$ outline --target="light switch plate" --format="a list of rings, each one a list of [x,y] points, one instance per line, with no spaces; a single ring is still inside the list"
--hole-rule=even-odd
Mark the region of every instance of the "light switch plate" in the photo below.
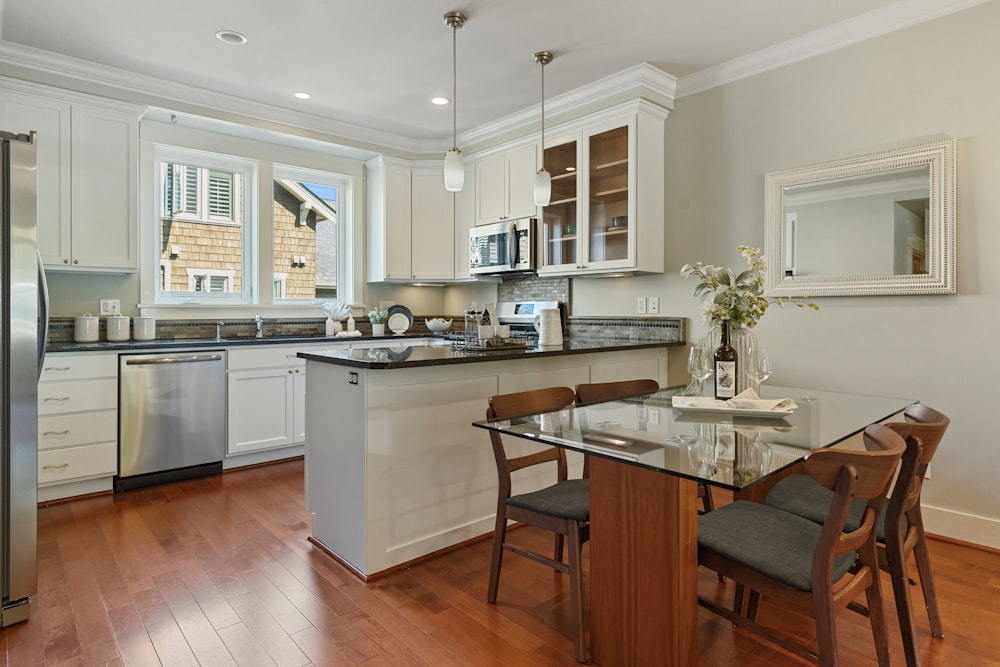
[[[646,297],[637,297],[637,311],[636,309],[637,314],[646,314]]]
[[[659,297],[653,296],[648,298],[648,314],[659,314]]]
[[[120,315],[120,299],[100,299],[100,315],[105,316]]]

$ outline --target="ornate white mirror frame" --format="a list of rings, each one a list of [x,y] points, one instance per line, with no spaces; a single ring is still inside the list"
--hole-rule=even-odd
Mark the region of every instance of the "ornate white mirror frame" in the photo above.
[[[955,140],[948,139],[813,165],[769,173],[765,176],[765,201],[766,227],[765,250],[768,261],[765,290],[768,296],[840,296],[926,294],[950,294],[956,292],[955,269]],[[873,181],[902,177],[910,185],[915,174],[927,180],[918,184],[928,203],[924,228],[925,236],[920,239],[921,266],[919,272],[878,275],[837,275],[836,269],[813,276],[796,268],[796,258],[802,248],[797,247],[801,221],[785,206],[795,193],[813,189],[836,190],[856,190],[854,184],[861,180]],[[823,244],[827,259],[855,252],[853,248],[839,250],[832,244]]]

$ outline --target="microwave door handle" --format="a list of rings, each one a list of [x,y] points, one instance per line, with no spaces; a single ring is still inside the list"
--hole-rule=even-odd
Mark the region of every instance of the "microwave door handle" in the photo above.
[[[507,238],[509,265],[510,269],[515,269],[517,264],[518,245],[516,225],[513,223],[508,223]]]

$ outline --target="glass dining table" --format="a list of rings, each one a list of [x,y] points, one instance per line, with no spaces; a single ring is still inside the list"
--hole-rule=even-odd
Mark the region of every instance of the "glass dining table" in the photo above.
[[[731,490],[738,497],[762,499],[761,491],[795,467],[814,447],[862,447],[859,435],[868,424],[893,420],[915,400],[764,385],[759,393],[762,398],[791,398],[797,406],[790,410],[744,410],[703,407],[681,409],[673,405],[674,390],[516,418],[474,422],[473,426],[586,454],[590,457],[591,517],[590,521],[591,657],[601,666],[654,665],[686,667],[697,662],[697,483]]]

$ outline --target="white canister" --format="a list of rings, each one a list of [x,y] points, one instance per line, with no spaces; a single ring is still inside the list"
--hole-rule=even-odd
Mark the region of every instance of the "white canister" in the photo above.
[[[130,317],[122,315],[115,315],[107,318],[106,324],[107,334],[107,340],[113,342],[121,342],[129,340],[130,331],[129,327],[130,323]]]
[[[541,346],[558,346],[563,344],[562,327],[560,311],[557,309],[544,309],[534,318],[534,325],[539,334],[539,339],[538,344]]]
[[[86,313],[81,316],[75,318],[74,339],[77,342],[97,342],[99,339],[99,318],[88,313]]]
[[[138,341],[154,340],[156,337],[156,321],[154,317],[146,316],[140,316],[134,318],[133,326],[134,330],[134,339]]]

